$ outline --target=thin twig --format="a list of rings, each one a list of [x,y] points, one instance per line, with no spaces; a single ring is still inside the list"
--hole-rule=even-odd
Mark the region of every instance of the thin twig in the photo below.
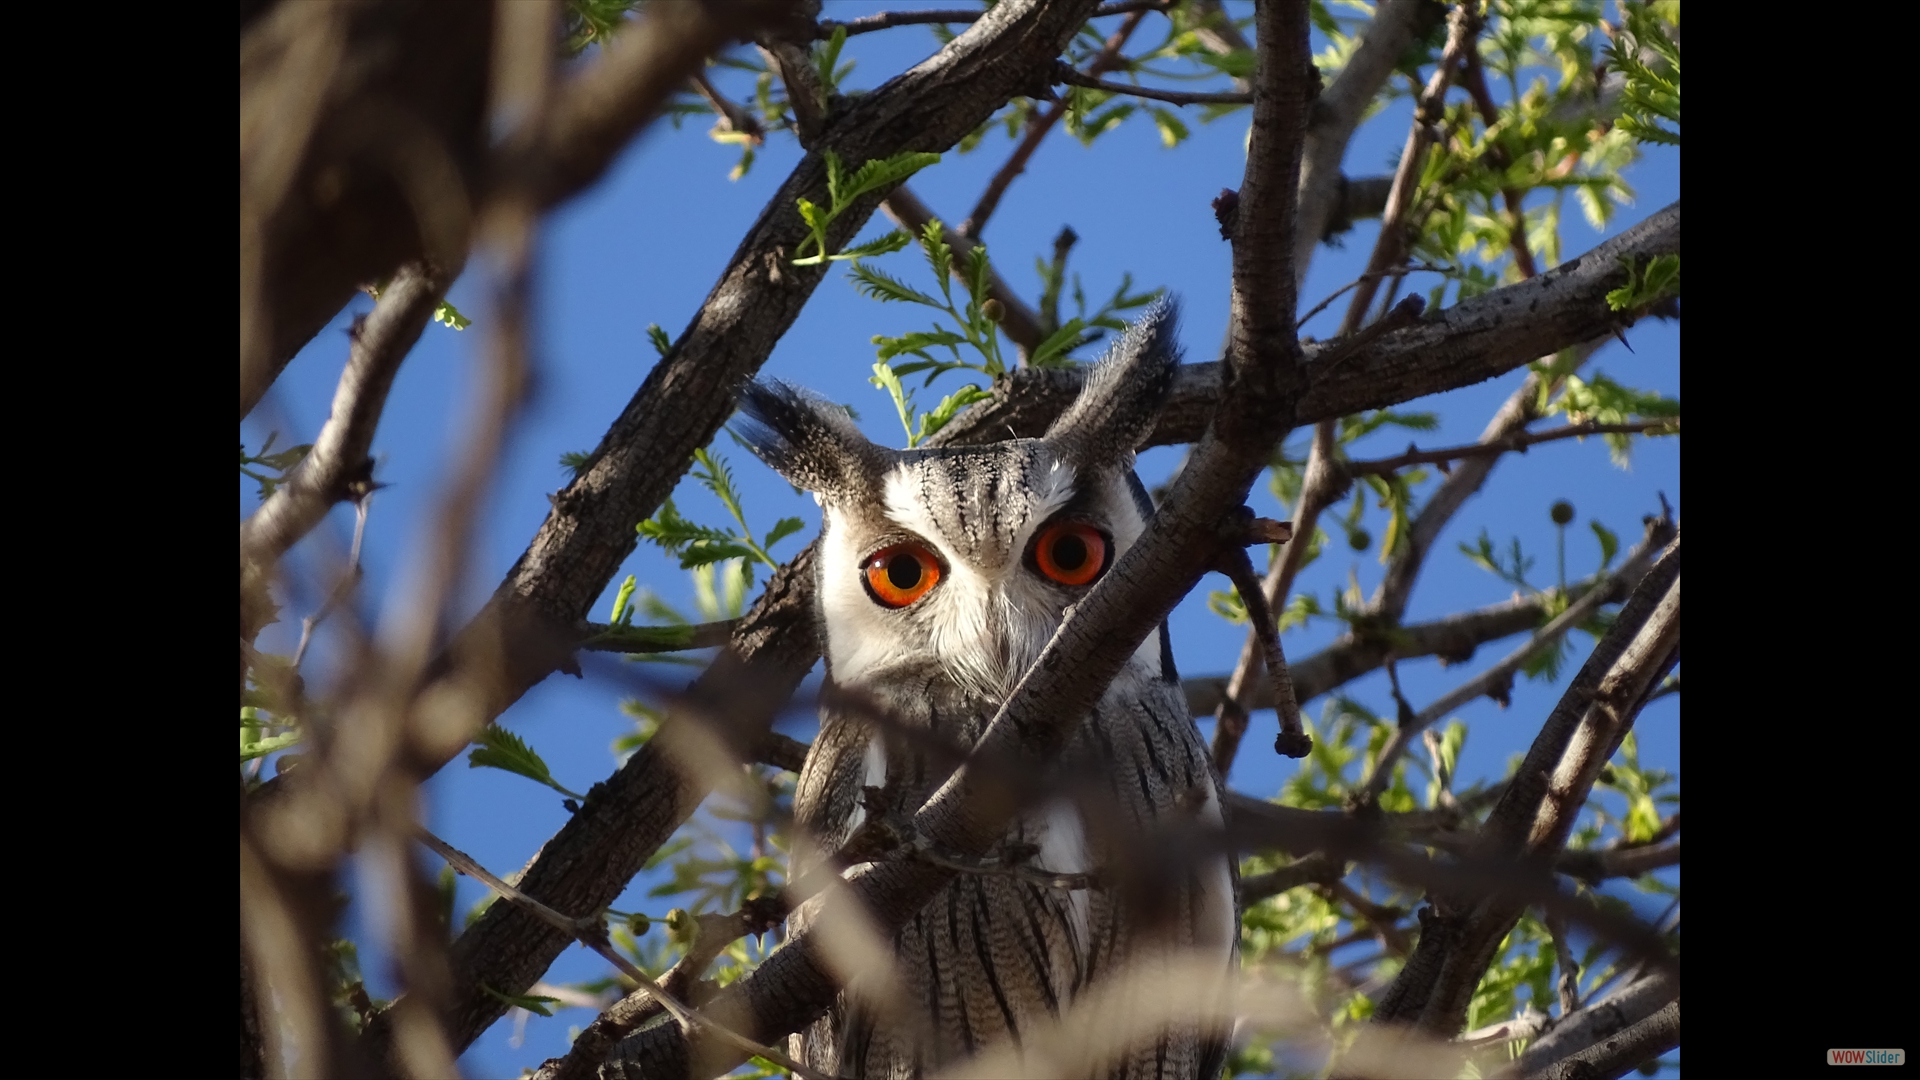
[[[697,72],[689,79],[695,90],[715,109],[728,131],[745,135],[756,146],[764,143],[765,129],[749,110],[721,94],[702,73]]]
[[[1349,476],[1384,475],[1418,464],[1444,464],[1464,458],[1496,455],[1514,451],[1523,452],[1530,446],[1545,442],[1603,434],[1644,434],[1657,435],[1679,434],[1680,417],[1674,416],[1622,423],[1582,422],[1536,432],[1519,431],[1493,440],[1430,451],[1421,451],[1410,448],[1406,453],[1383,459],[1344,463],[1341,467]]]
[[[1230,545],[1221,552],[1216,567],[1229,577],[1242,599],[1251,627],[1252,636],[1258,643],[1273,686],[1274,699],[1281,729],[1275,744],[1276,751],[1289,758],[1303,758],[1311,751],[1312,740],[1304,731],[1299,706],[1282,649],[1277,622],[1260,578],[1255,573],[1243,546]]]
[[[1240,905],[1243,910],[1257,902],[1305,884],[1316,883],[1328,883],[1338,880],[1344,870],[1344,863],[1335,862],[1322,853],[1314,853],[1298,859],[1287,865],[1262,874],[1241,878],[1238,890]]]
[[[917,836],[910,849],[914,857],[935,865],[969,875],[1007,877],[1054,890],[1077,891],[1102,888],[1103,879],[1098,872],[1058,872],[1045,870],[1022,863],[993,858],[971,859],[942,852]]]
[[[977,240],[1010,184],[1021,173],[1040,144],[1069,107],[1069,99],[1063,97],[1053,103],[1045,113],[1030,122],[1026,135],[1008,159],[992,178],[972,210],[956,231],[969,238]],[[1087,67],[1087,75],[1097,76],[1118,66],[1121,49],[1149,11],[1159,8],[1155,6],[1135,8]]]
[[[1341,880],[1335,880],[1326,886],[1330,897],[1345,903],[1372,927],[1372,931],[1388,952],[1397,957],[1403,958],[1409,953],[1410,941],[1405,931],[1398,926],[1398,921],[1408,913],[1403,910],[1376,903]]]
[[[1574,956],[1568,937],[1564,920],[1557,915],[1543,913],[1543,921],[1550,933],[1559,970],[1556,988],[1562,1016],[1570,1015],[1578,1009],[1580,1004],[1579,985],[1580,966]]]
[[[1004,311],[999,327],[1019,349],[1021,366],[1052,330],[1043,330],[1038,317],[989,263],[988,295],[1002,304]],[[882,211],[911,235],[919,236],[935,215],[904,183],[892,190],[881,202]],[[954,250],[953,276],[964,279],[969,254],[977,247],[974,239],[951,231],[946,238]]]
[[[1160,101],[1180,106],[1199,104],[1251,104],[1252,92],[1185,92],[1164,90],[1107,81],[1083,74],[1064,61],[1056,65],[1053,75],[1054,82],[1084,88]]]
[[[1295,325],[1296,331],[1305,325],[1308,321],[1331,305],[1336,299],[1370,279],[1377,279],[1384,276],[1399,276],[1416,272],[1428,272],[1446,274],[1454,272],[1452,268],[1435,266],[1423,263],[1393,267],[1363,275],[1337,289],[1305,314],[1297,319]]]
[[[1505,148],[1492,138],[1492,131],[1500,123],[1499,110],[1489,91],[1477,49],[1467,51],[1461,82],[1473,100],[1486,126],[1489,139],[1487,155],[1489,162],[1497,172],[1504,174],[1511,165],[1510,157]],[[1508,211],[1509,239],[1517,267],[1522,277],[1532,278],[1538,272],[1528,245],[1522,192],[1511,186],[1502,186],[1502,195]]]
[[[704,914],[694,916],[694,931],[686,952],[658,981],[667,996],[687,1001],[706,968],[726,947],[739,938],[772,930],[785,918],[786,908],[778,898],[749,899],[740,911],[727,915]],[[575,1037],[565,1057],[547,1060],[529,1080],[590,1080],[615,1044],[666,1009],[661,1000],[643,986],[599,1010],[601,1014]]]
[[[1376,275],[1403,260],[1407,241],[1405,225],[1429,146],[1433,138],[1432,125],[1441,118],[1446,91],[1463,55],[1470,52],[1481,25],[1478,2],[1463,0],[1451,15],[1448,39],[1441,57],[1419,98],[1385,210],[1380,233],[1367,266],[1367,275]],[[1379,277],[1363,277],[1342,327],[1343,335],[1357,330],[1376,293]]]
[[[1478,675],[1454,688],[1419,712],[1410,723],[1402,723],[1382,750],[1361,790],[1360,797],[1364,804],[1374,803],[1390,782],[1394,765],[1419,733],[1446,714],[1477,698],[1510,685],[1513,676],[1525,662],[1546,648],[1554,645],[1569,631],[1591,616],[1613,593],[1612,584],[1624,576],[1642,570],[1641,560],[1650,559],[1657,549],[1649,544],[1642,546],[1637,559],[1631,559],[1613,574],[1606,587],[1597,587],[1568,605],[1566,610],[1532,635],[1527,642]]]
[[[368,490],[355,499],[356,522],[347,566],[326,599],[316,611],[303,619],[300,639],[290,662],[290,669],[297,674],[312,639],[313,632],[349,593],[362,577],[361,555],[366,526],[373,492]]]
[[[645,990],[683,1026],[701,1028],[743,1050],[778,1065],[808,1080],[832,1080],[824,1074],[796,1062],[777,1050],[756,1043],[688,1007],[610,945],[601,917],[573,919],[551,908],[490,873],[476,861],[422,827],[415,833],[420,842],[440,855],[459,872],[478,880],[496,893],[604,957],[622,973]]]
[[[975,22],[986,12],[978,8],[966,9],[933,9],[918,11],[882,12],[845,21],[820,20],[817,31],[820,40],[830,39],[835,29],[844,27],[848,37],[905,25],[928,24],[961,24]],[[1173,6],[1174,0],[1121,0],[1099,6],[1092,14],[1093,18],[1127,13],[1161,11]]]

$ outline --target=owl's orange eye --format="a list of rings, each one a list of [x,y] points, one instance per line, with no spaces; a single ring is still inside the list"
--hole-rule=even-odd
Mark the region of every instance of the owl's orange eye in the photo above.
[[[1040,572],[1051,580],[1068,586],[1084,586],[1096,580],[1106,568],[1111,556],[1111,543],[1103,533],[1089,525],[1073,522],[1060,522],[1046,528],[1037,539],[1033,551],[1034,562]]]
[[[869,593],[878,603],[890,608],[903,608],[923,597],[939,582],[942,573],[940,563],[928,549],[918,543],[900,543],[880,550],[867,559],[863,569],[863,577]]]

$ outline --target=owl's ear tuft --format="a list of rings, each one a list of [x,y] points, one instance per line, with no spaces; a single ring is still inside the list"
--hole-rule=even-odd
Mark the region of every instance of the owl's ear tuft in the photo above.
[[[1080,396],[1050,427],[1044,438],[1062,459],[1080,468],[1125,462],[1150,432],[1169,391],[1181,356],[1177,342],[1178,306],[1175,300],[1164,296],[1153,303],[1112,345],[1105,357],[1090,370]]]
[[[842,407],[782,382],[750,382],[740,394],[740,409],[746,418],[737,431],[755,455],[793,484],[834,501],[860,492],[877,489],[879,476],[891,463],[892,453],[870,442],[858,431]]]

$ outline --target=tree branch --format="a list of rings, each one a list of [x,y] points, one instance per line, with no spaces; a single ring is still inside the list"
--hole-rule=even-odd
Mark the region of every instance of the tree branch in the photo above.
[[[1323,650],[1289,665],[1298,698],[1303,703],[1380,668],[1389,656],[1399,661],[1437,655],[1445,666],[1467,662],[1481,644],[1537,629],[1546,608],[1542,596],[1516,598],[1430,622],[1379,630],[1349,631]],[[1221,676],[1196,676],[1182,681],[1192,716],[1208,716],[1218,709],[1227,679]],[[1602,604],[1624,601],[1643,571],[1598,575],[1569,587],[1570,599],[1578,600],[1597,586],[1607,590]],[[1239,700],[1248,711],[1275,708],[1269,690],[1255,682]],[[1630,553],[1627,564],[1647,565]]]
[[[240,525],[241,587],[241,642],[250,645],[265,617],[267,588],[279,559],[299,540],[320,523],[335,503],[364,495],[372,489],[370,448],[398,367],[418,339],[458,268],[443,270],[415,264],[402,269],[388,285],[374,311],[354,326],[348,360],[335,391],[331,413],[309,452],[284,483]]]
[[[1422,30],[1424,0],[1385,0],[1343,69],[1316,101],[1307,135],[1300,178],[1298,230],[1292,240],[1294,269],[1297,281],[1303,283],[1317,244],[1340,224],[1360,215],[1344,208],[1351,186],[1341,173],[1346,148],[1367,107],[1378,94],[1398,62]]]
[[[1611,878],[1638,877],[1657,869],[1681,865],[1681,840],[1674,839],[1668,842],[1653,845],[1582,851],[1564,852],[1556,863],[1563,872],[1592,884]]]
[[[693,323],[650,375],[573,483],[554,498],[554,510],[484,612],[464,630],[419,698],[419,709],[446,738],[415,750],[417,771],[429,774],[465,745],[467,737],[556,667],[570,666],[576,627],[638,539],[632,524],[652,514],[679,478],[660,462],[686,462],[732,412],[737,386],[757,369],[825,272],[787,262],[807,230],[793,202],[824,187],[824,166],[818,152],[804,159],[764,211]],[[1017,92],[1024,74],[1052,60],[1083,19],[1091,3],[1046,4],[1008,0],[932,59],[875,91],[838,118],[821,143],[858,162],[910,149],[944,150]],[[574,909],[604,906],[705,797],[711,780],[675,760],[658,737],[593,794],[528,869],[522,888],[546,902]],[[727,702],[747,683],[777,698],[755,717],[742,708],[728,740],[743,757],[818,655],[807,594],[782,603],[771,585],[768,597],[735,633],[733,658],[707,672],[687,696],[716,693]],[[545,971],[567,940],[497,905],[454,945],[455,999],[448,1030],[462,1048],[497,1018],[504,1006],[477,988],[482,981],[505,993],[520,993]],[[876,194],[836,220],[831,239],[840,244],[855,234],[880,198]],[[810,560],[797,559],[775,578],[794,591],[811,575]],[[661,735],[682,728],[687,739],[706,738],[699,723],[668,724]],[[385,1038],[377,1024],[366,1037]]]
[[[532,181],[540,204],[551,205],[588,187],[676,89],[724,42],[750,34],[788,9],[784,0],[650,5],[608,44],[601,57],[555,95],[540,146],[490,154],[487,109],[494,28],[493,5],[463,5],[455,9],[384,0],[360,5],[282,4],[246,25],[241,38],[241,316],[240,417],[249,414],[288,362],[363,286],[414,260],[458,268],[470,243],[470,212],[501,187]]]
[[[1250,104],[1252,100],[1251,92],[1185,92],[1165,90],[1103,80],[1079,72],[1070,65],[1057,62],[1053,75],[1054,82],[1079,87],[1098,90],[1117,95],[1125,95],[1166,102],[1180,106],[1217,103],[1230,104]]]
[[[1022,172],[1039,145],[1070,106],[1067,98],[1061,98],[1053,103],[1044,114],[1030,120],[1025,136],[1005,163],[994,175],[971,211],[956,231],[961,235],[977,240],[1010,184]],[[1143,20],[1149,8],[1136,8],[1107,40],[1102,50],[1088,65],[1088,75],[1097,76],[1119,65],[1121,48]]]
[[[787,912],[776,898],[749,900],[741,910],[729,915],[693,915],[695,931],[687,951],[658,982],[666,998],[698,1004],[694,995],[701,990],[700,975],[735,939],[771,931],[783,921]],[[565,1056],[546,1060],[529,1080],[593,1080],[599,1065],[617,1042],[665,1010],[664,1001],[642,986],[601,1011],[599,1016],[575,1037]]]
[[[1559,701],[1480,832],[1478,850],[1488,858],[1537,861],[1556,857],[1599,769],[1627,729],[1650,689],[1678,653],[1680,544],[1677,532],[1663,557],[1649,571]],[[1429,1032],[1458,1031],[1468,997],[1501,939],[1520,912],[1510,898],[1494,901],[1442,891],[1434,896],[1427,931],[1376,1011],[1377,1022],[1415,1022]]]
[[[1415,465],[1430,463],[1446,464],[1466,458],[1501,454],[1514,451],[1524,452],[1532,445],[1569,438],[1583,438],[1597,434],[1647,434],[1656,435],[1678,434],[1680,417],[1664,417],[1651,420],[1605,424],[1591,421],[1566,425],[1536,433],[1521,431],[1489,441],[1432,451],[1421,451],[1411,448],[1406,453],[1389,458],[1346,463],[1342,468],[1349,476],[1384,475]]]
[[[775,1063],[808,1080],[827,1080],[831,1079],[786,1057],[780,1052],[752,1042],[695,1011],[615,950],[608,941],[603,911],[587,917],[570,917],[539,902],[486,870],[481,864],[422,828],[417,834],[420,842],[441,856],[458,872],[475,878],[501,897],[582,944],[610,962],[621,973],[645,990],[653,1001],[688,1028],[704,1030],[735,1045],[738,1049]]]
[[[845,21],[820,20],[815,34],[819,40],[829,39],[835,29],[843,27],[850,36],[906,25],[929,24],[969,24],[981,18],[984,13],[980,8],[931,10],[882,12]],[[1126,13],[1160,11],[1172,6],[1175,0],[1120,0],[1100,5],[1087,17],[1096,18]]]
[[[1656,973],[1634,982],[1599,1002],[1591,1003],[1572,1014],[1562,1015],[1552,1029],[1544,1034],[1507,1068],[1496,1074],[1505,1080],[1538,1074],[1555,1062],[1572,1057],[1652,1016],[1666,1005],[1679,999],[1678,980],[1664,973]]]
[[[1620,260],[1680,253],[1680,206],[1677,201],[1630,229],[1538,277],[1497,289],[1423,318],[1419,324],[1389,334],[1342,362],[1337,369],[1315,377],[1300,405],[1301,423],[1384,407],[1493,378],[1563,348],[1610,335],[1620,316],[1605,301],[1605,293],[1627,282]],[[1014,437],[1037,437],[1079,392],[1085,373],[1073,368],[1019,371],[991,389],[993,397],[966,410],[931,440],[946,445]],[[1153,432],[1143,446],[1196,442],[1212,420],[1221,389],[1221,365],[1203,363],[1183,365]],[[1309,369],[1330,346],[1306,346]]]
[[[1046,336],[1035,313],[989,264],[989,296],[1001,302],[1005,313],[999,325],[1018,348],[1023,359],[1037,349]],[[882,210],[912,236],[919,236],[935,215],[903,182],[882,201]],[[953,274],[960,279],[966,274],[967,257],[977,245],[972,238],[956,232],[948,232],[947,239],[954,251]]]
[[[1509,693],[1514,676],[1529,659],[1556,645],[1563,636],[1595,613],[1613,589],[1597,588],[1571,603],[1549,623],[1535,631],[1527,642],[1484,671],[1437,698],[1409,720],[1404,718],[1373,763],[1360,795],[1368,803],[1376,801],[1390,783],[1397,760],[1407,749],[1416,735],[1451,712],[1484,695],[1500,700]],[[1631,559],[1618,570],[1608,585],[1617,589],[1619,580],[1640,575],[1671,533],[1672,523],[1668,518],[1649,519],[1646,540]]]
[[[914,816],[914,830],[944,852],[978,858],[998,840],[1020,801],[997,767],[1000,762],[1046,762],[1063,746],[1075,722],[1091,708],[1138,645],[1191,588],[1220,547],[1219,525],[1243,500],[1278,435],[1290,424],[1299,387],[1298,346],[1289,332],[1266,348],[1235,357],[1240,392],[1225,399],[1221,423],[1196,448],[1193,466],[1174,484],[1151,526],[1075,608],[985,731],[968,760]],[[1307,27],[1303,5],[1262,7],[1260,97],[1248,167],[1249,190],[1270,194],[1252,199],[1243,221],[1252,237],[1290,227],[1300,131],[1304,118]],[[750,1037],[771,1037],[804,1025],[829,1005],[835,990],[810,927],[714,1001],[711,1012]],[[849,886],[887,937],[950,879],[953,871],[914,859],[863,864],[850,872]],[[628,1041],[630,1068],[660,1076],[725,1070],[739,1059],[717,1047],[690,1046],[674,1031],[654,1027]],[[1273,288],[1248,288],[1236,254],[1237,293],[1287,301],[1280,320],[1290,320],[1293,281],[1284,246],[1275,265],[1264,265]]]
[[[1618,1034],[1577,1053],[1527,1075],[1529,1080],[1593,1080],[1620,1076],[1640,1065],[1680,1045],[1680,1001],[1676,998],[1648,1017],[1634,1024]]]

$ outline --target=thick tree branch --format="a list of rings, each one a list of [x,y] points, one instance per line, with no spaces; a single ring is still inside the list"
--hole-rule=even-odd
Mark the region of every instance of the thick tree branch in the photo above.
[[[1677,201],[1630,229],[1538,277],[1495,290],[1425,317],[1419,325],[1392,332],[1324,374],[1316,375],[1299,407],[1302,424],[1383,407],[1493,378],[1563,348],[1610,335],[1620,316],[1609,308],[1604,295],[1627,281],[1620,259],[1680,253],[1680,205]],[[992,389],[993,397],[965,411],[935,437],[942,445],[1010,437],[1037,437],[1078,393],[1085,374],[1075,368],[1020,371]],[[1221,387],[1221,366],[1206,363],[1183,365],[1147,447],[1195,442],[1212,420]],[[1331,346],[1306,346],[1308,368]]]
[[[830,38],[835,29],[843,27],[850,36],[908,25],[935,24],[968,24],[980,19],[984,12],[978,8],[961,9],[936,9],[881,12],[844,21],[820,20],[815,34],[821,41]],[[1138,12],[1164,10],[1176,0],[1120,0],[1098,6],[1089,17],[1094,18]]]
[[[737,388],[762,363],[825,271],[788,262],[806,232],[793,201],[825,187],[820,155],[810,153],[765,210],[701,312],[649,377],[572,484],[554,498],[554,510],[483,614],[464,631],[417,706],[445,737],[416,750],[419,771],[431,772],[464,745],[470,734],[557,666],[568,665],[579,622],[638,539],[633,527],[661,504],[679,478],[661,462],[686,462],[732,412]],[[852,163],[907,150],[944,150],[1017,92],[1023,74],[1051,61],[1092,5],[1028,3],[1003,3],[935,57],[869,95],[837,120],[823,141]],[[573,911],[605,905],[706,796],[711,779],[671,756],[672,739],[657,739],[596,790],[527,872],[521,887],[547,904]],[[784,604],[770,585],[769,601],[735,631],[733,659],[709,671],[687,695],[696,706],[707,692],[735,705],[740,684],[750,683],[772,701],[762,709],[690,709],[711,723],[715,712],[737,718],[727,740],[739,757],[749,754],[772,715],[818,656],[805,595]],[[503,993],[518,993],[540,976],[567,941],[497,905],[454,946],[455,1002],[449,1031],[463,1048],[505,1008],[478,988],[482,982]],[[835,221],[833,242],[850,239],[879,201],[876,195]],[[796,559],[777,580],[796,590],[810,575],[807,559]],[[705,726],[691,720],[666,725],[694,739]],[[367,1037],[384,1038],[377,1024]]]
[[[1527,1075],[1528,1080],[1612,1080],[1678,1046],[1681,1038],[1680,1001],[1676,998],[1651,1015],[1613,1036],[1603,1040],[1588,1048]]]
[[[607,45],[603,56],[554,96],[540,145],[490,154],[486,109],[494,25],[492,5],[445,6],[408,0],[363,4],[282,4],[247,25],[241,37],[241,417],[245,418],[294,354],[364,285],[415,259],[455,268],[465,259],[471,211],[502,187],[531,182],[539,202],[548,206],[587,187],[709,55],[730,39],[746,37],[787,10],[786,0],[651,5]]]
[[[1389,656],[1400,661],[1434,655],[1448,666],[1467,662],[1482,644],[1539,628],[1546,608],[1543,596],[1517,598],[1430,622],[1394,628],[1347,632],[1324,649],[1289,665],[1298,700],[1304,703],[1382,667]],[[1601,574],[1568,587],[1571,600],[1580,600],[1598,585],[1606,592],[1601,604],[1622,602],[1639,581],[1650,558],[1642,558],[1638,550],[1630,554],[1620,573]],[[1182,681],[1192,716],[1209,716],[1218,708],[1227,679],[1221,676],[1196,676]],[[1269,690],[1255,682],[1239,700],[1248,711],[1274,708]]]
[[[1554,1063],[1574,1056],[1652,1016],[1666,1005],[1677,1000],[1680,987],[1677,979],[1663,973],[1655,973],[1625,986],[1602,1001],[1590,1004],[1571,1014],[1561,1016],[1553,1028],[1532,1044],[1522,1056],[1497,1075],[1507,1079],[1536,1075]]]
[[[1624,877],[1638,877],[1654,870],[1681,865],[1681,840],[1675,839],[1662,844],[1563,853],[1556,864],[1562,871],[1592,884],[1611,878]]]
[[[1677,533],[1665,554],[1647,574],[1561,698],[1481,830],[1478,852],[1487,858],[1540,861],[1557,856],[1599,770],[1629,726],[1647,694],[1678,655],[1680,540]],[[1427,932],[1375,1012],[1379,1022],[1415,1022],[1429,1032],[1458,1031],[1467,1001],[1490,956],[1521,910],[1511,899],[1491,900],[1442,891],[1433,897]]]
[[[594,895],[616,896],[634,871],[704,797],[704,787],[674,771],[671,762],[643,748],[608,785],[605,806],[590,799],[571,824],[544,849],[541,858],[566,869],[581,889],[591,880]],[[760,629],[735,634],[729,654],[775,685],[796,686],[819,656],[811,631],[812,582],[809,555],[783,569],[743,623]],[[1489,356],[1451,345],[1425,324],[1389,336],[1367,353],[1353,357],[1331,379],[1333,392],[1310,389],[1305,400],[1320,411],[1302,414],[1309,421],[1396,403],[1400,399],[1365,401],[1366,388],[1350,374],[1374,367],[1396,372],[1436,354],[1469,371],[1458,377],[1444,369],[1425,378],[1420,394],[1476,381]],[[1531,602],[1520,602],[1409,629],[1391,642],[1394,654],[1403,658],[1430,653],[1464,660],[1479,643],[1534,628],[1540,612]],[[1048,370],[1018,374],[1008,382],[1016,389],[979,408],[1018,420],[1021,435],[1038,434],[1078,390],[1079,377]],[[1389,643],[1344,639],[1324,652],[1290,666],[1302,701],[1378,667]],[[1604,291],[1620,284],[1596,273],[1597,281],[1581,278],[1519,297],[1518,308],[1558,326],[1569,308],[1596,305],[1605,312]],[[1462,334],[1517,333],[1507,314],[1517,306],[1508,290],[1498,290],[1442,315]],[[492,977],[491,986],[527,986],[545,967],[540,954],[565,946],[563,937],[534,949]],[[1175,385],[1174,398],[1196,403],[1200,392],[1219,395],[1218,364],[1183,367]],[[1504,372],[1564,343],[1525,329],[1512,351],[1490,357]],[[1678,214],[1675,206],[1666,227],[1633,231],[1618,240],[1623,247],[1678,249]],[[754,758],[798,769],[805,747],[770,733],[755,743]],[[940,446],[994,439],[1005,436],[993,423],[955,424],[929,441]],[[482,947],[477,927],[455,944],[456,963],[503,948],[519,956],[512,934],[503,933],[501,944]],[[1186,406],[1174,435],[1197,438],[1217,399]],[[1204,681],[1188,686],[1196,716],[1211,711],[1219,699],[1203,696]],[[532,883],[543,870],[536,861],[526,887],[536,895],[546,895]],[[1598,250],[1585,257],[1589,269],[1609,263]],[[1272,707],[1255,688],[1248,707]],[[717,684],[739,676],[717,673],[702,677]],[[625,818],[645,820],[644,828],[617,824]],[[475,1004],[492,1010],[497,1004],[488,998]]]
[[[241,641],[249,644],[260,627],[265,590],[281,557],[320,522],[335,503],[367,494],[372,488],[370,449],[392,382],[402,361],[418,339],[456,271],[413,265],[405,268],[389,283],[374,311],[354,326],[348,361],[337,386],[330,415],[309,453],[291,475],[240,527],[242,619]]]
[[[1228,396],[1221,421],[1196,449],[1194,465],[1174,484],[1149,531],[1123,555],[1071,614],[986,730],[967,761],[914,816],[914,831],[944,852],[978,858],[998,840],[1020,801],[997,763],[1046,761],[1064,745],[1074,721],[1092,707],[1135,648],[1193,585],[1221,547],[1220,525],[1241,503],[1277,437],[1290,425],[1299,388],[1298,347],[1290,334],[1293,284],[1285,246],[1276,264],[1249,260],[1259,270],[1244,274],[1236,253],[1236,293],[1244,300],[1283,301],[1280,337],[1242,332],[1238,337],[1257,346],[1235,356],[1237,394]],[[1246,187],[1257,193],[1242,213],[1250,236],[1290,228],[1299,142],[1305,111],[1307,28],[1303,5],[1271,5],[1261,10],[1259,93]],[[835,991],[812,933],[802,931],[758,969],[714,1000],[710,1012],[752,1038],[768,1038],[797,1028],[825,1010]],[[862,864],[850,873],[849,886],[887,936],[950,879],[952,871],[916,860]],[[654,1027],[628,1043],[629,1068],[657,1077],[708,1073],[732,1067],[738,1056],[710,1044],[690,1047],[679,1031]]]
[[[1300,178],[1298,230],[1292,240],[1295,279],[1303,283],[1317,243],[1360,214],[1347,205],[1351,184],[1341,175],[1346,148],[1367,107],[1376,96],[1420,31],[1426,17],[1424,0],[1384,0],[1349,61],[1316,102],[1307,136]]]

